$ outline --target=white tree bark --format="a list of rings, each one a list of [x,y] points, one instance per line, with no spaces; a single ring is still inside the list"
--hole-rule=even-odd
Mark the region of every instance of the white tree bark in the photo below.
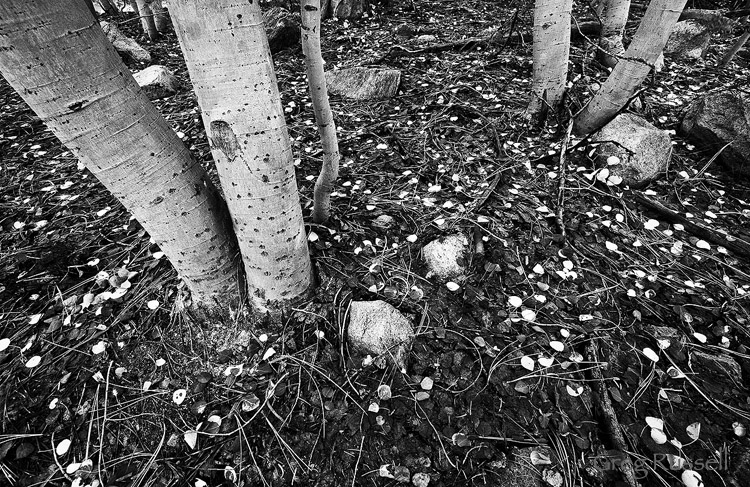
[[[227,306],[237,299],[239,290],[237,248],[225,206],[200,165],[145,96],[91,14],[81,0],[5,0],[0,3],[0,70],[5,78],[54,133],[123,204],[133,214],[159,245],[193,293],[193,301],[210,307]]]
[[[152,42],[157,39],[159,35],[155,22],[154,15],[151,5],[152,0],[136,0],[137,10],[143,31]]]
[[[628,17],[630,6],[630,0],[603,0],[600,16],[602,26],[599,41],[599,49],[597,52],[597,57],[601,63],[608,67],[613,67],[617,64],[618,58],[623,56],[625,51],[623,44],[623,36]]]
[[[586,107],[577,116],[575,122],[575,130],[577,134],[587,134],[596,131],[614,118],[625,105],[643,81],[658,59],[687,0],[651,0],[636,33],[623,58],[619,60],[609,77]]]
[[[320,0],[301,0],[300,4],[301,18],[301,31],[302,47],[305,60],[309,90],[323,150],[323,160],[321,170],[316,182],[314,190],[313,222],[325,223],[330,217],[330,196],[338,176],[340,157],[335,123],[329,101],[320,43],[320,21],[321,17]]]
[[[197,2],[193,0],[170,0],[170,15],[182,49],[198,100],[221,182],[237,235],[246,273],[250,295],[260,307],[298,298],[307,290],[311,283],[311,265],[296,182],[291,147],[259,4],[242,0],[213,0],[209,2]]]
[[[164,9],[162,0],[151,0],[151,9],[153,13],[154,17],[154,21],[156,30],[160,33],[166,33],[168,29],[168,16],[166,10]]]
[[[750,37],[750,24],[747,24],[743,33],[735,42],[722,58],[720,62],[720,67],[725,67],[729,65],[733,60],[736,55],[742,48],[747,42]]]
[[[534,10],[533,45],[533,74],[531,99],[527,111],[527,116],[533,119],[544,119],[548,110],[557,111],[562,101],[566,86],[570,45],[570,33],[572,0],[536,0]]]
[[[718,65],[723,68],[729,65],[737,54],[747,42],[750,37],[750,16],[744,16],[738,21],[744,26],[744,30],[742,34],[725,54]],[[743,8],[750,8],[750,0],[747,0]]]
[[[99,3],[104,11],[109,15],[118,16],[120,13],[116,6],[114,5],[113,0],[99,0]]]

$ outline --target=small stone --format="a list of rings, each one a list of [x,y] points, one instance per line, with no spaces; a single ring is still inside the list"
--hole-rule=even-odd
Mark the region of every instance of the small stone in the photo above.
[[[331,0],[330,2],[328,16],[335,17],[341,19],[358,19],[362,17],[365,11],[369,6],[368,0]]]
[[[426,35],[421,35],[416,38],[416,41],[422,43],[433,43],[437,41],[437,37],[435,35],[431,35],[425,34]]]
[[[462,261],[468,242],[466,237],[462,234],[453,234],[442,239],[434,240],[422,248],[423,257],[428,267],[428,271],[427,278],[435,276],[443,280],[452,279],[461,280],[464,276],[465,269]]]
[[[711,92],[695,100],[688,108],[685,116],[681,125],[681,131],[694,140],[702,147],[714,153],[720,150],[719,160],[732,171],[734,175],[743,176],[746,181],[750,174],[750,116],[750,95],[738,90],[722,90]]]
[[[396,466],[394,469],[394,478],[397,482],[402,483],[407,483],[411,480],[411,475],[409,469],[404,466]]]
[[[391,98],[395,95],[400,84],[401,76],[401,70],[373,68],[354,67],[332,71],[325,72],[327,86],[330,94],[339,95],[345,98],[356,100],[374,100]]]
[[[301,21],[298,14],[294,14],[283,8],[279,7],[274,7],[262,12],[264,26],[271,53],[276,53],[287,48],[298,45],[300,41],[301,32],[300,29]]]
[[[115,25],[105,21],[100,21],[100,26],[104,32],[107,38],[114,47],[117,52],[123,56],[137,62],[147,63],[151,63],[151,57],[149,53],[133,39],[123,34]]]
[[[381,355],[403,369],[406,365],[406,361],[414,336],[414,329],[411,321],[402,315],[396,308],[382,300],[376,301],[352,301],[350,305],[350,321],[348,329],[348,335],[350,343],[354,349],[366,354]]]
[[[389,215],[379,215],[373,222],[373,226],[384,230],[388,229],[392,227],[395,221],[393,217]]]
[[[411,480],[413,485],[416,487],[427,487],[430,482],[430,474],[426,473],[419,472],[414,474]]]
[[[728,376],[735,384],[739,385],[743,383],[742,378],[742,370],[738,362],[733,358],[727,355],[716,353],[710,354],[698,351],[692,351],[691,356],[696,363],[712,371],[713,373]]]
[[[711,37],[711,31],[700,23],[692,19],[675,23],[668,41],[664,49],[664,54],[673,56],[678,58],[695,59],[699,59],[704,56],[708,48]]]
[[[401,24],[395,28],[394,33],[399,36],[406,37],[411,37],[416,34],[417,30],[413,25],[407,24]]]
[[[151,100],[167,97],[173,95],[179,91],[180,87],[180,83],[171,71],[163,65],[153,65],[133,74],[134,78],[141,88]]]
[[[630,113],[624,113],[619,115],[599,131],[593,138],[593,142],[602,142],[597,148],[597,154],[604,166],[607,160],[614,156],[620,160],[620,164],[608,166],[609,173],[622,179],[624,183],[634,187],[641,187],[656,178],[665,171],[672,154],[672,145],[669,135],[638,116]]]

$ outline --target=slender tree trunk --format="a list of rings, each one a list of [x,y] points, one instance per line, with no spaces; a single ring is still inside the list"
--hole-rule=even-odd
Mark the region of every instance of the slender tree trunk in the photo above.
[[[602,25],[599,41],[599,49],[597,52],[597,57],[601,63],[608,67],[614,67],[617,63],[619,57],[622,57],[625,51],[623,44],[623,35],[627,20],[630,7],[630,0],[603,0],[600,16]]]
[[[745,16],[740,19],[740,21],[745,27],[743,34],[739,37],[728,51],[722,58],[719,65],[721,68],[728,66],[733,60],[736,55],[747,42],[750,37],[750,29],[749,16]],[[748,0],[743,7],[750,8],[750,0]]]
[[[587,106],[580,112],[575,121],[575,131],[579,134],[586,134],[596,131],[613,119],[626,104],[646,77],[661,53],[680,14],[687,0],[651,0],[636,33],[623,58],[619,60],[609,77]]]
[[[330,195],[338,176],[340,156],[335,124],[328,97],[320,43],[320,0],[301,0],[300,4],[301,18],[301,31],[302,47],[305,60],[309,89],[323,149],[323,161],[320,173],[315,184],[314,195],[313,221],[317,223],[324,223],[330,218]]]
[[[155,25],[154,14],[151,7],[152,0],[136,0],[137,10],[141,23],[142,28],[144,32],[151,41],[157,40],[159,34]]]
[[[167,13],[162,4],[162,0],[152,0],[151,4],[151,8],[154,15],[155,26],[158,32],[163,34],[167,32],[168,28],[168,17]]]
[[[93,0],[83,0],[87,8],[92,15],[96,18],[97,15],[96,12],[95,8],[93,4]]]
[[[226,207],[199,164],[142,92],[95,20],[80,0],[5,0],[0,3],[0,72],[53,132],[124,205],[133,214],[159,245],[192,291],[193,301],[209,307],[229,305],[239,295],[237,247],[233,237]]]
[[[742,48],[747,42],[750,37],[750,24],[748,24],[745,29],[743,33],[735,42],[732,46],[723,57],[720,62],[720,67],[725,67],[729,65],[733,60],[736,55]]]
[[[566,86],[570,45],[571,16],[572,0],[536,0],[534,10],[533,45],[533,77],[531,98],[527,111],[527,116],[534,120],[541,121],[545,119],[548,110],[557,111],[562,101]]]
[[[237,235],[246,273],[250,295],[260,307],[282,303],[302,296],[311,284],[311,265],[298,194],[290,142],[279,95],[277,81],[258,3],[238,0],[215,0],[204,2],[192,0],[170,0],[170,16],[181,46],[207,129],[213,155]]]
[[[114,16],[118,16],[120,12],[114,4],[112,0],[99,0],[99,3],[106,14]]]

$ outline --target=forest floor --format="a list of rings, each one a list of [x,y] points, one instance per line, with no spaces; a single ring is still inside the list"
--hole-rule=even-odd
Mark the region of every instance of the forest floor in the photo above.
[[[533,131],[523,121],[531,80],[530,45],[389,56],[378,65],[402,69],[402,88],[393,100],[363,103],[332,99],[343,159],[330,226],[308,226],[320,289],[280,327],[252,329],[250,341],[219,351],[204,339],[217,324],[190,327],[173,307],[179,286],[175,272],[136,221],[72,156],[8,86],[0,79],[0,474],[1,485],[186,485],[397,485],[497,485],[520,486],[625,485],[617,465],[628,454],[643,485],[680,485],[683,468],[699,471],[707,486],[750,484],[750,445],[743,429],[750,425],[750,312],[750,269],[747,258],[708,243],[637,204],[631,196],[638,192],[711,229],[750,241],[750,183],[733,178],[678,132],[682,112],[691,100],[713,88],[747,86],[749,67],[742,57],[726,72],[713,67],[729,40],[717,38],[704,62],[666,60],[664,71],[648,80],[639,113],[674,137],[674,153],[667,173],[639,192],[599,183],[586,144],[568,151],[564,168],[558,167],[564,125]],[[380,57],[396,44],[412,52],[421,46],[417,37],[399,37],[394,30],[405,23],[444,42],[478,35],[488,27],[529,27],[530,12],[509,2],[417,0],[386,14],[377,9],[362,21],[325,21],[324,54],[328,68],[353,66]],[[386,299],[414,321],[418,333],[405,370],[355,362],[342,339],[349,301]],[[295,47],[274,56],[297,166],[301,199],[308,216],[321,153],[306,86],[301,49]],[[434,238],[462,232],[472,241],[465,279],[455,291],[427,277],[419,250]],[[193,92],[188,90],[155,103],[180,135],[210,169],[210,154]],[[572,47],[571,110],[588,97],[587,85],[606,76],[583,42]],[[125,17],[118,24],[190,86],[175,35],[148,44],[137,31],[134,19]],[[612,440],[609,417],[601,412],[608,399],[619,420],[626,448]],[[393,216],[395,225],[385,230],[372,223],[380,215]],[[563,238],[555,216],[562,204]]]

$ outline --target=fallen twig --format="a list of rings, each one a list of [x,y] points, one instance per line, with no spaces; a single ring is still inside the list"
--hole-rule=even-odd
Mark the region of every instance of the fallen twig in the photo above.
[[[598,404],[600,408],[612,441],[614,447],[622,453],[622,461],[619,466],[625,480],[630,487],[638,487],[639,485],[633,464],[630,458],[626,453],[627,445],[621,430],[620,424],[611,402],[601,368],[594,366],[591,370],[591,374],[595,380],[599,400]],[[590,362],[594,363],[598,362],[598,344],[596,339],[592,339],[587,348]]]
[[[664,219],[672,223],[678,223],[682,225],[686,231],[697,237],[725,248],[746,259],[750,259],[750,243],[735,237],[721,233],[713,229],[693,222],[681,215],[661,204],[648,198],[640,193],[630,191],[633,200],[652,211],[657,213]],[[628,195],[626,193],[624,200],[629,200]]]
[[[565,158],[573,127],[574,121],[571,117],[565,135],[561,143],[557,192],[557,204],[555,220],[563,240],[564,241],[566,237],[566,232],[564,220],[564,196],[565,188],[566,166],[566,160]]]

